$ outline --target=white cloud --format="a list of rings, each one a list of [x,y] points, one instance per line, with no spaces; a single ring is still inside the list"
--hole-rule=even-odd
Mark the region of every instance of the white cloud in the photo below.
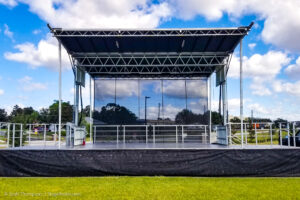
[[[169,1],[172,6],[174,11],[173,14],[177,13],[176,17],[181,18],[185,20],[189,20],[193,18],[197,15],[201,15],[205,17],[206,19],[211,20],[216,20],[220,19],[223,15],[223,12],[229,10],[237,3],[233,0],[226,1],[220,0],[209,0],[211,1],[203,0],[171,0]]]
[[[169,118],[173,120],[174,120],[178,112],[182,111],[182,108],[174,107],[173,105],[169,104],[165,106],[164,107],[164,118]],[[152,106],[147,108],[147,118],[152,119],[157,119],[158,115],[158,107],[157,107]],[[141,116],[144,116],[144,110],[141,110]],[[162,114],[161,112],[161,116],[162,118]]]
[[[239,113],[240,105],[240,99],[238,98],[229,98],[228,101],[228,108],[229,112],[234,113]],[[215,100],[213,100],[212,103],[212,111],[218,111],[219,107],[219,101]],[[250,99],[246,98],[244,98],[243,101],[243,105],[244,105],[248,102],[250,102]]]
[[[265,54],[254,54],[249,58],[245,56],[243,58],[243,77],[251,79],[250,89],[252,90],[252,94],[262,96],[268,96],[272,94],[271,88],[270,88],[285,65],[289,64],[291,60],[286,53],[278,51],[270,51]],[[240,74],[240,68],[239,57],[233,55],[230,66],[229,70],[228,77],[234,78],[238,78]]]
[[[300,57],[299,55],[298,59],[297,59],[295,64],[290,65],[284,70],[285,72],[289,77],[293,79],[298,79],[299,81],[300,77]]]
[[[252,50],[256,47],[256,43],[250,43],[249,42],[248,47]]]
[[[266,108],[261,105],[257,103],[253,103],[255,104],[250,104],[246,107],[250,110],[254,110],[253,111],[260,114],[261,115],[266,115],[270,114],[270,111],[266,109]]]
[[[10,40],[14,42],[14,38],[13,34],[14,36],[13,32],[11,32],[7,24],[4,24],[4,36],[5,34],[8,38],[12,39]]]
[[[18,0],[28,5],[31,12],[35,13],[43,20],[55,26],[67,28],[126,28],[139,28],[146,27],[150,28],[157,27],[162,21],[167,20],[172,17],[188,20],[192,19],[198,15],[203,16],[209,20],[219,20],[225,14],[229,15],[229,18],[234,21],[238,18],[246,15],[253,14],[257,16],[258,20],[264,20],[264,24],[261,38],[267,43],[273,44],[286,50],[300,52],[299,40],[300,30],[300,14],[300,0],[294,0],[277,1],[273,0],[249,0],[245,1],[241,0],[229,0],[225,1],[221,0],[167,0],[152,4],[147,0],[120,0],[116,1],[110,0],[92,0],[88,1],[82,0],[75,1],[71,0],[49,0],[45,1],[35,0]],[[16,1],[12,0],[6,1],[0,0],[0,3],[10,6],[16,6]]]
[[[163,89],[164,95],[175,98],[185,98],[185,81],[183,80],[165,80],[163,84]],[[196,98],[207,97],[207,81],[205,80],[187,80],[186,82],[187,94],[188,98]],[[161,84],[156,84],[155,92],[160,93],[162,88],[161,89]]]
[[[300,20],[296,20],[300,18],[300,0],[287,0],[283,1],[267,0],[262,1],[260,0],[230,0],[226,1],[220,0],[209,0],[211,1],[203,0],[169,0],[168,2],[174,11],[173,16],[187,20],[193,18],[197,15],[201,15],[210,20],[219,20],[224,14],[228,14],[233,21],[236,18],[251,14],[257,15],[259,20],[265,19],[262,34],[262,39],[267,43],[273,44],[281,48],[291,51],[300,52],[299,40],[300,30]]]
[[[2,89],[0,89],[0,96],[4,94],[4,90]]]
[[[95,98],[97,99],[114,98],[115,96],[115,80],[113,79],[109,80],[97,79],[95,81]],[[116,97],[118,98],[122,98],[134,96],[138,96],[138,81],[134,80],[117,80],[116,83]]]
[[[245,107],[250,115],[252,109],[254,113],[254,117],[261,118],[268,118],[272,120],[274,120],[278,118],[281,118],[286,119],[292,121],[298,121],[300,117],[300,114],[294,110],[293,111],[294,108],[298,109],[299,108],[298,106],[294,107],[287,107],[285,103],[279,102],[278,104],[278,102],[271,105],[270,104],[265,106],[261,104],[257,103],[250,104]]]
[[[29,5],[30,11],[38,15],[42,19],[55,27],[72,28],[147,28],[151,28],[156,27],[160,24],[162,20],[166,20],[170,16],[171,12],[166,3],[151,4],[146,0],[123,0],[119,1],[103,0],[92,0],[88,1],[82,0],[75,1],[71,0],[62,1],[52,0],[45,1],[35,0],[22,0],[18,1]],[[54,69],[58,69],[58,49],[56,39],[48,36],[37,44],[37,46],[32,43],[24,43],[16,45],[17,52],[6,52],[4,55],[6,59],[24,63],[26,63],[34,68],[45,66]],[[70,66],[66,52],[63,50],[63,67]],[[37,30],[32,33],[36,34]]]
[[[199,100],[195,102],[195,101],[190,102],[188,106],[188,109],[195,113],[200,114],[202,114],[208,110],[208,99],[199,99]]]
[[[294,83],[281,80],[277,80],[273,82],[272,86],[274,91],[277,92],[283,92],[287,93],[291,95],[298,96],[299,98],[300,94],[300,81],[294,82]]]
[[[283,67],[289,63],[291,59],[289,58],[287,54],[279,51],[270,51],[265,54],[254,54],[249,58],[245,56],[243,58],[243,73],[244,77],[251,78],[255,78],[272,79],[278,75]],[[233,54],[229,70],[228,77],[234,78],[238,78],[240,74],[240,68],[239,57],[238,57],[234,54]]]
[[[59,66],[58,57],[58,49],[57,40],[49,35],[47,35],[46,39],[42,39],[38,44],[36,47],[33,43],[25,43],[16,45],[15,48],[19,51],[17,52],[6,52],[4,53],[4,57],[9,60],[25,63],[27,63],[30,67],[34,68],[41,67],[47,67],[52,69],[57,70]],[[70,63],[66,52],[63,48],[62,53],[62,67],[66,69],[66,68],[70,68]]]
[[[48,87],[44,84],[37,82],[33,82],[31,77],[27,76],[26,76],[21,79],[19,79],[19,83],[23,86],[21,86],[24,91],[29,91],[46,90],[47,88]]]
[[[0,4],[7,5],[5,6],[13,7],[17,5],[17,2],[14,0],[0,0]]]
[[[252,89],[252,94],[260,96],[270,96],[272,93],[272,91],[270,90],[265,82],[258,79],[256,82],[254,78],[252,82],[250,85],[251,91]]]
[[[35,31],[34,29],[32,33],[36,35],[42,32],[40,31],[42,30],[37,29]]]
[[[51,0],[44,1],[36,0],[20,0],[21,2],[29,5],[30,11],[38,15],[40,18],[54,26],[68,28],[99,28],[97,27],[105,28],[118,28],[155,27],[159,25],[162,20],[166,19],[171,15],[171,11],[166,2],[161,2],[156,4],[152,4],[147,0],[120,0],[116,1],[108,0],[76,0],[78,1],[68,0],[63,1]]]

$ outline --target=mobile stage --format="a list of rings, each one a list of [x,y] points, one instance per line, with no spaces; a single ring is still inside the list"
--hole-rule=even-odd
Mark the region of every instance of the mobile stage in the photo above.
[[[242,52],[242,40],[249,32],[253,23],[248,26],[232,28],[165,29],[113,30],[102,30],[88,29],[82,30],[55,28],[49,27],[53,36],[57,38],[59,43],[59,61],[61,70],[61,44],[69,55],[75,77],[74,114],[74,121],[66,125],[61,124],[61,107],[59,121],[53,136],[49,136],[47,125],[42,129],[41,137],[32,134],[32,126],[26,126],[15,124],[6,124],[7,148],[0,150],[0,176],[92,176],[115,175],[143,175],[198,176],[300,176],[300,150],[294,146],[296,144],[295,129],[292,137],[288,134],[289,141],[294,141],[293,145],[284,148],[281,143],[283,137],[281,127],[278,133],[272,130],[273,125],[269,125],[270,134],[257,131],[255,126],[255,135],[244,132],[252,127],[241,122],[234,136],[232,131],[233,125],[228,124],[227,84],[226,79],[231,57],[236,47],[240,43],[240,56]],[[93,121],[91,116],[96,113],[95,105],[104,91],[104,84],[106,80],[115,81],[114,103],[102,108],[109,113],[113,110],[116,114],[119,108],[116,103],[117,91],[117,81],[127,84],[129,79],[136,81],[136,86],[138,101],[132,104],[137,106],[136,113],[139,117],[133,122],[127,123],[119,115],[114,114],[104,123]],[[188,112],[187,88],[198,88],[202,95],[201,108],[197,109],[195,116],[202,120],[191,124],[184,116],[178,121],[167,119],[163,93],[168,81],[177,81],[176,85],[185,87],[185,99],[186,109],[182,113]],[[145,109],[141,110],[141,98],[140,82],[146,80],[161,81],[161,87],[157,90],[162,93],[159,104],[157,120],[147,119],[147,101],[149,97],[145,95]],[[90,75],[90,122],[89,130],[80,126],[79,108],[81,96],[81,87],[85,86],[85,73]],[[211,77],[212,73],[216,73],[216,85],[220,87],[220,97],[219,110],[222,115],[222,125],[212,127],[211,116]],[[265,137],[269,135],[271,143],[258,146],[260,139],[259,133]],[[247,145],[252,139],[256,145]],[[66,136],[62,135],[62,129],[66,132]],[[61,87],[59,101],[61,105]],[[278,134],[279,140],[273,138]],[[143,112],[145,119],[141,118]]]

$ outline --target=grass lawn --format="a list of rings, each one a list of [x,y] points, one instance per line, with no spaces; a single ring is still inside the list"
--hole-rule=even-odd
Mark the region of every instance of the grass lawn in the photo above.
[[[300,178],[210,178],[176,177],[87,177],[83,178],[0,178],[0,199],[12,199],[16,200],[21,199],[89,199],[93,200],[100,199],[117,199],[115,200],[128,199],[147,200],[149,199],[176,200],[189,199],[187,200],[200,199],[269,199],[276,199],[280,200],[285,199],[300,199]]]

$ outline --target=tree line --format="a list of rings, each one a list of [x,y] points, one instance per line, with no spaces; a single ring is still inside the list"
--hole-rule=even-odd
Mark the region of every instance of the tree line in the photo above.
[[[32,107],[26,107],[22,108],[17,105],[14,106],[12,111],[9,115],[4,109],[0,109],[0,122],[8,122],[28,124],[33,123],[58,123],[58,108],[59,104],[57,100],[47,108],[43,108],[39,111],[34,110]],[[131,124],[142,123],[135,114],[127,108],[123,106],[116,104],[112,103],[108,103],[107,105],[102,107],[100,111],[95,110],[93,113],[93,118],[97,120],[101,121],[107,124]],[[184,109],[177,113],[175,117],[175,123],[180,124],[209,124],[209,110],[203,114],[196,114],[190,110]],[[73,121],[73,106],[68,102],[62,102],[62,123],[71,122]],[[217,125],[222,123],[222,116],[217,112],[213,111],[211,112],[212,124]],[[244,123],[266,122],[272,122],[272,119],[262,118],[245,118]],[[90,106],[86,106],[79,114],[81,125],[83,125],[85,116],[89,116]],[[239,117],[235,117],[230,120],[230,122],[235,123],[239,123],[240,121]],[[288,120],[281,119],[274,120],[275,124],[284,123]]]
[[[25,124],[36,123],[57,123],[58,121],[58,108],[59,104],[58,101],[54,101],[54,103],[47,108],[43,108],[39,111],[34,110],[32,107],[26,107],[22,108],[17,105],[14,106],[11,113],[9,114],[4,110],[6,109],[0,109],[0,122],[4,122],[21,123]],[[73,109],[72,105],[68,102],[62,102],[62,123],[71,122],[73,117],[72,111]]]

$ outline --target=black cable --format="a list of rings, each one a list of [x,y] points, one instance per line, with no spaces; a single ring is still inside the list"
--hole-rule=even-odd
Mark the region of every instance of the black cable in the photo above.
[[[83,111],[83,107],[82,94],[82,88],[83,87],[79,86],[80,91],[80,95],[81,107],[81,113],[78,125],[79,127],[82,121]]]

